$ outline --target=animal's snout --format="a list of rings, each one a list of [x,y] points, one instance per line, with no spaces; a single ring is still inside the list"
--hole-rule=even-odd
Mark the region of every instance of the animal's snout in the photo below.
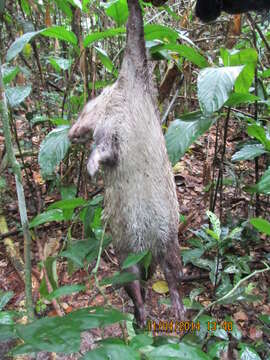
[[[89,129],[84,129],[75,123],[71,128],[69,131],[68,135],[69,139],[72,143],[78,143],[83,144],[91,140],[91,131],[90,133]]]

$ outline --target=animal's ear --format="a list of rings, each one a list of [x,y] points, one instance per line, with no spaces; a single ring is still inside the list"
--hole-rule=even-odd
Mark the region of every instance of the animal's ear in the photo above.
[[[197,0],[195,11],[196,16],[205,22],[209,22],[214,20],[220,16],[222,7],[222,0]]]

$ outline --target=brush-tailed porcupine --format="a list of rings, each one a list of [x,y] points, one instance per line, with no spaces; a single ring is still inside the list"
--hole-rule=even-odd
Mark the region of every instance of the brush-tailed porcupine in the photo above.
[[[184,317],[184,309],[178,289],[179,277],[182,270],[178,240],[178,204],[174,179],[166,150],[164,138],[161,129],[159,116],[153,95],[153,90],[147,64],[141,9],[138,0],[128,0],[129,14],[127,25],[127,42],[123,61],[118,79],[112,86],[105,88],[99,96],[87,103],[77,121],[70,130],[69,137],[73,142],[90,141],[89,131],[93,132],[95,147],[90,156],[87,167],[89,173],[92,177],[102,163],[105,189],[104,204],[104,218],[108,220],[116,253],[122,263],[128,254],[148,250],[152,252],[154,262],[160,264],[163,269],[169,287],[174,313],[177,319]],[[126,285],[125,289],[134,302],[136,321],[140,327],[146,323],[140,282],[136,280]],[[140,275],[140,268],[136,265],[127,270]]]

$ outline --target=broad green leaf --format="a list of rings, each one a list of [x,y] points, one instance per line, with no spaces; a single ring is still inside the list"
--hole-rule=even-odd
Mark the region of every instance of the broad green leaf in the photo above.
[[[135,349],[123,344],[104,344],[99,348],[88,352],[80,359],[85,360],[105,360],[103,359],[118,360],[122,359],[129,360],[140,360],[141,358],[140,353],[136,350]]]
[[[211,358],[212,359],[216,358],[220,359],[221,357],[224,353],[226,354],[228,350],[229,342],[227,341],[219,341],[211,344],[210,345],[207,352],[208,354]]]
[[[253,124],[248,126],[247,131],[248,135],[255,138],[261,142],[264,146],[266,149],[270,151],[270,140],[267,138],[266,133],[263,126],[261,125],[255,124]]]
[[[264,79],[270,77],[270,69],[266,69],[268,70],[263,71],[261,75],[262,78]]]
[[[145,40],[161,40],[165,42],[176,43],[177,39],[179,38],[179,34],[174,30],[168,27],[162,25],[154,24],[148,24],[144,26],[144,30]]]
[[[189,249],[183,249],[181,253],[183,260],[184,265],[188,264],[188,263],[193,261],[194,259],[198,259],[202,256],[205,251],[204,249],[200,249],[199,248],[195,249],[187,250]]]
[[[5,292],[0,291],[0,311],[4,308],[9,301],[14,295],[15,294],[11,291]]]
[[[212,227],[213,225],[213,230],[216,235],[217,235],[218,239],[220,239],[221,231],[220,222],[218,218],[213,212],[209,211],[206,212],[206,213],[210,220]]]
[[[81,332],[87,330],[112,324],[127,319],[126,315],[114,309],[94,308],[86,308],[84,309],[80,309],[62,317],[48,317],[34,321],[26,325],[19,324],[15,325],[16,334],[24,341],[24,345],[16,348],[13,352],[13,354],[18,354],[43,351],[54,352],[62,352],[67,353],[78,352],[80,348],[80,338]]]
[[[243,65],[245,66],[243,70],[237,79],[235,83],[235,92],[240,93],[248,93],[249,89],[253,82],[258,55],[255,49],[249,48],[248,49],[236,50],[230,51],[222,49],[221,54],[225,66],[236,66]]]
[[[170,52],[178,54],[180,57],[184,57],[185,58],[194,64],[201,68],[205,68],[209,65],[206,59],[195,49],[189,46],[185,45],[170,44],[166,44],[164,45],[160,45],[156,46],[151,49],[151,53],[160,52],[160,51],[169,50]]]
[[[232,156],[232,161],[236,161],[251,160],[267,152],[264,148],[262,144],[253,144],[249,145],[245,145],[237,152]]]
[[[130,254],[124,261],[122,265],[122,268],[123,270],[138,263],[140,261],[148,254],[148,250],[140,253],[134,254]]]
[[[185,153],[191,144],[200,136],[207,131],[214,122],[216,118],[210,117],[206,117],[200,112],[196,112],[183,115],[181,119],[176,119],[171,123],[165,136],[166,144],[169,157],[173,167]]]
[[[104,278],[100,283],[101,286],[106,285],[118,285],[127,283],[135,280],[139,280],[139,279],[138,275],[127,272],[122,272],[124,273],[117,273],[113,276],[109,278]]]
[[[260,180],[254,187],[255,191],[259,193],[262,193],[266,195],[270,195],[270,166],[265,172],[263,176],[262,176]]]
[[[268,235],[270,235],[270,222],[267,221],[267,220],[260,218],[253,218],[249,220],[251,221],[250,222],[259,232],[264,233]]]
[[[29,32],[24,34],[20,37],[15,40],[12,44],[7,52],[7,57],[6,55],[7,61],[8,61],[12,60],[15,56],[23,50],[24,46],[32,40],[32,38],[33,38],[42,31],[41,29],[41,31]]]
[[[29,228],[33,228],[42,224],[47,223],[53,221],[58,221],[56,222],[62,221],[64,220],[64,216],[62,210],[58,209],[52,209],[54,210],[49,210],[37,215],[37,216],[33,218],[31,222],[29,224]]]
[[[20,71],[20,69],[17,65],[16,67],[13,67],[5,68],[3,74],[3,79],[4,85],[6,85],[12,81],[17,75]]]
[[[69,126],[60,126],[50,132],[41,143],[38,159],[41,170],[43,176],[47,176],[52,174],[57,166],[65,156],[67,152],[70,145],[70,140],[69,142],[68,136]]]
[[[179,343],[181,344],[172,344],[162,345],[156,348],[150,352],[147,356],[149,360],[161,360],[170,359],[191,360],[210,360],[210,357],[201,350],[199,346],[194,345],[190,345],[183,342]]]
[[[67,210],[74,209],[77,207],[87,204],[87,201],[82,198],[74,198],[72,199],[68,199],[62,200],[55,202],[48,207],[48,210],[55,209]]]
[[[67,30],[65,27],[61,26],[54,26],[45,29],[41,31],[41,34],[44,36],[55,38],[65,41],[74,45],[77,45],[77,38],[75,34],[71,31]]]
[[[229,106],[230,107],[235,106],[246,103],[253,103],[260,100],[260,98],[251,94],[245,93],[244,94],[240,93],[235,93],[235,92],[231,94],[225,105]]]
[[[67,285],[56,289],[47,296],[46,299],[50,301],[50,300],[61,297],[62,296],[71,295],[72,293],[76,293],[82,291],[83,291],[87,288],[86,287],[85,285]]]
[[[31,92],[32,88],[31,86],[17,86],[15,87],[7,87],[6,90],[6,94],[8,102],[11,107],[15,107],[19,105],[21,103],[28,97]]]
[[[16,339],[17,337],[14,330],[14,325],[6,324],[1,324],[0,322],[0,342],[5,341],[11,339]]]
[[[151,345],[153,342],[153,338],[145,334],[141,334],[134,336],[131,340],[129,346],[134,349],[139,349],[146,346]]]
[[[59,9],[60,9],[71,19],[73,17],[73,13],[69,4],[68,1],[64,0],[52,0],[55,2]]]
[[[241,350],[239,355],[240,355],[239,359],[242,360],[261,360],[261,358],[255,350],[250,346],[246,344],[242,343],[240,343]]]
[[[68,70],[70,67],[72,63],[72,60],[67,59],[63,58],[56,57],[52,58],[52,56],[49,60],[51,64],[57,71],[64,70]]]
[[[28,0],[21,0],[21,6],[24,13],[29,16],[31,12]]]
[[[0,13],[1,15],[4,11],[5,7],[5,0],[0,0]]]
[[[77,0],[69,0],[72,4],[76,6],[81,10],[82,10],[82,6],[81,1]]]
[[[220,109],[228,99],[237,78],[243,69],[243,66],[236,66],[234,67],[212,68],[207,68],[200,71],[198,78],[198,97],[200,104],[202,110],[204,114],[208,115]]]
[[[92,43],[96,41],[101,40],[108,38],[117,36],[123,34],[125,34],[126,30],[125,28],[113,28],[115,29],[111,29],[101,32],[95,32],[90,34],[86,36],[83,42],[83,44],[85,48],[92,44]]]
[[[97,52],[98,56],[100,59],[102,63],[109,72],[114,74],[117,78],[118,73],[114,66],[114,65],[107,54],[103,49],[96,47],[95,48]]]
[[[127,20],[128,16],[128,12],[127,1],[125,0],[111,0],[102,4],[104,6],[106,14],[112,18],[117,24],[117,26],[119,26],[124,25]]]

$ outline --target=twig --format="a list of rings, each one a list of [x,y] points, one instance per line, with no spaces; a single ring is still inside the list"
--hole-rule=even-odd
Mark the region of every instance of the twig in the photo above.
[[[176,86],[176,91],[166,111],[162,118],[161,123],[162,124],[164,124],[165,123],[167,118],[173,107],[178,95],[179,90],[182,85],[184,80],[184,76],[182,75]]]
[[[266,267],[263,269],[259,270],[255,270],[255,271],[239,281],[229,292],[222,297],[216,300],[208,305],[204,308],[200,310],[193,320],[194,322],[206,311],[210,308],[227,299],[231,296],[232,296],[235,291],[247,280],[260,273],[266,272],[270,270],[270,266],[266,263],[264,263]]]

